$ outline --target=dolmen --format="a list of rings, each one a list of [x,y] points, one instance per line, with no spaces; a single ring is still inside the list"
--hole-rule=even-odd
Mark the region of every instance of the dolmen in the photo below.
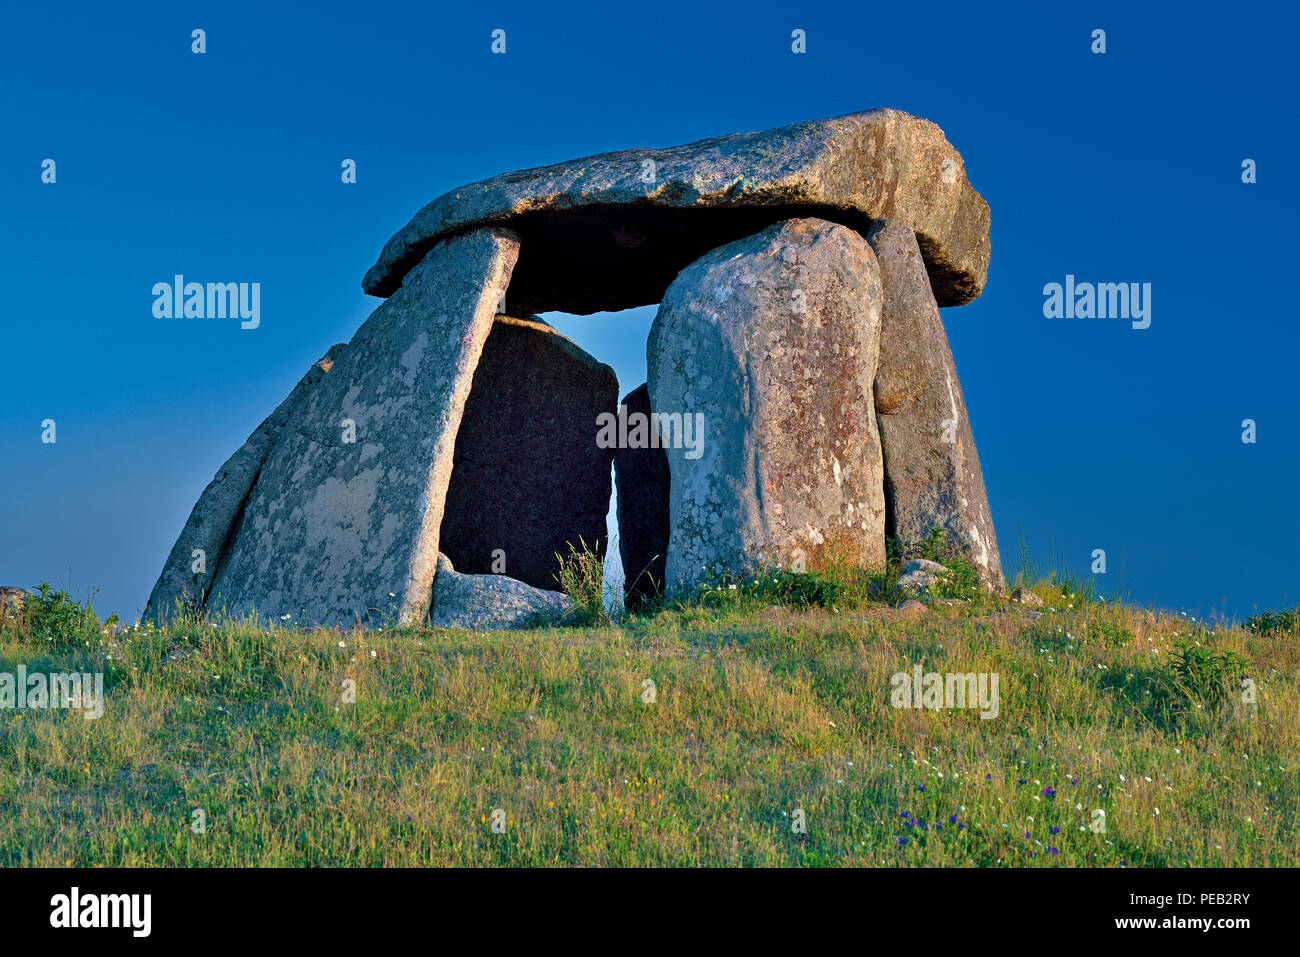
[[[936,125],[898,111],[882,109],[756,133],[730,135],[672,148],[627,150],[509,174],[454,190],[429,203],[387,243],[361,285],[383,301],[347,344],[334,345],[219,471],[194,507],[150,596],[145,616],[159,622],[181,609],[288,620],[303,626],[376,626],[388,623],[499,627],[560,619],[571,606],[558,595],[559,557],[581,543],[603,559],[613,470],[628,606],[689,591],[707,574],[772,566],[814,571],[834,562],[880,567],[890,537],[907,549],[940,528],[967,552],[987,590],[1003,588],[999,554],[971,428],[939,309],[971,302],[985,285],[990,253],[988,206],[967,180],[963,160]],[[649,380],[622,398],[613,372],[536,316],[551,311],[585,314],[658,304],[646,349]]]

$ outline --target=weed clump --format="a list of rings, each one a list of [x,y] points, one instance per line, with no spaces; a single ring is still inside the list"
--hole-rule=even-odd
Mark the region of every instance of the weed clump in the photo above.
[[[115,632],[118,621],[116,613],[101,623],[92,608],[93,595],[83,606],[65,591],[55,588],[48,582],[44,582],[23,603],[20,610],[1,626],[6,631],[24,642],[55,650],[78,650],[98,647],[105,628]]]
[[[560,567],[555,575],[561,591],[573,602],[573,609],[567,617],[566,623],[585,626],[609,623],[610,617],[605,605],[604,592],[604,560],[580,535],[578,544],[567,543],[570,550],[568,556],[554,553]]]
[[[1214,651],[1188,636],[1177,642],[1170,661],[1174,687],[1180,692],[1186,704],[1195,709],[1215,713],[1226,703],[1243,678],[1248,659],[1236,652],[1225,650]]]
[[[1285,610],[1274,612],[1265,612],[1250,616],[1245,620],[1245,628],[1257,634],[1280,634],[1295,633],[1300,620],[1300,608],[1293,610]]]

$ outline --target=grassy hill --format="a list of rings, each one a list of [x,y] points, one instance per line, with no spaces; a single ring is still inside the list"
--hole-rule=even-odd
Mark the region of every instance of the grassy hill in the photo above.
[[[1300,761],[1300,654],[1294,617],[1257,618],[1249,627],[1207,627],[1188,618],[1090,599],[1073,585],[1046,579],[1033,588],[1044,609],[970,595],[906,609],[808,577],[816,587],[775,589],[734,582],[701,591],[698,601],[617,622],[503,633],[392,628],[353,633],[189,621],[165,631],[137,626],[106,636],[87,612],[52,591],[0,628],[0,671],[105,671],[107,704],[98,721],[57,710],[0,710],[0,865],[818,865],[1135,866],[1293,865],[1300,856],[1297,772]],[[920,664],[925,672],[999,675],[998,716],[982,719],[977,709],[894,708],[891,680]],[[1242,678],[1258,691],[1255,703],[1243,703]]]

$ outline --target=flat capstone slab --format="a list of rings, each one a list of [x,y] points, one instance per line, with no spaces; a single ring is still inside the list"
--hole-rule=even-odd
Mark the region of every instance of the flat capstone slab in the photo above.
[[[553,311],[586,314],[658,303],[679,271],[709,251],[790,218],[813,217],[846,225],[865,235],[873,220],[888,219],[908,225],[916,235],[939,306],[961,305],[978,297],[984,285],[990,257],[989,206],[967,180],[963,160],[936,124],[896,110],[880,109],[753,133],[733,134],[676,147],[615,152],[507,174],[453,190],[427,204],[389,241],[361,284],[367,293],[387,297],[398,288],[404,275],[441,239],[477,226],[505,225],[520,237],[521,251],[508,294],[509,309],[515,315]]]

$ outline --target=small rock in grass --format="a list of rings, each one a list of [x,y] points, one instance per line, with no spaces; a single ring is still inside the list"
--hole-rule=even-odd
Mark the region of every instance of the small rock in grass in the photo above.
[[[925,559],[916,559],[905,562],[897,585],[905,591],[917,597],[925,597],[934,586],[950,575],[950,570],[941,564]]]
[[[1044,602],[1042,598],[1020,585],[1011,595],[1011,600],[1024,608],[1032,610],[1043,608]]]
[[[430,625],[436,627],[476,629],[510,629],[559,623],[573,607],[569,598],[562,593],[539,589],[503,575],[493,574],[459,574],[445,555],[439,554],[437,570],[434,581]]]
[[[32,590],[19,586],[0,586],[0,621],[6,621],[18,616],[29,597],[36,595]]]

